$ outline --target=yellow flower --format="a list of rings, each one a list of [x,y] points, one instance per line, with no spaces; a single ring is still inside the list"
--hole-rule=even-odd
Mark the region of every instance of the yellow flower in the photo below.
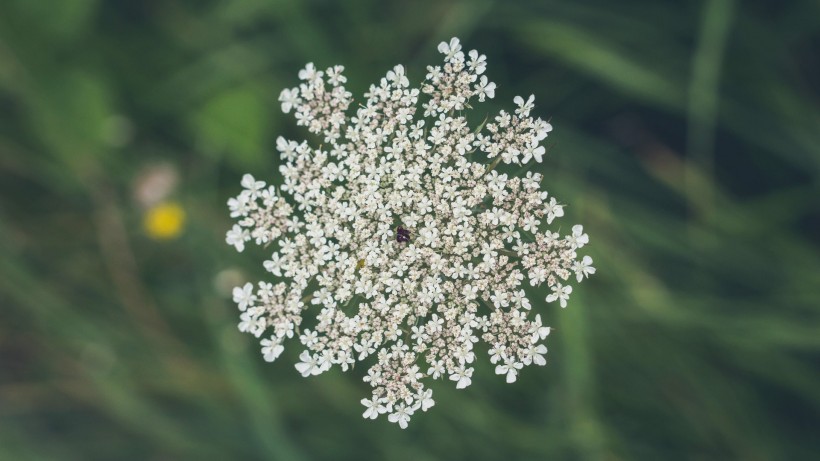
[[[184,227],[186,215],[182,207],[177,202],[166,202],[155,206],[149,209],[145,214],[143,220],[143,226],[145,231],[149,237],[159,240],[173,239],[179,235]]]

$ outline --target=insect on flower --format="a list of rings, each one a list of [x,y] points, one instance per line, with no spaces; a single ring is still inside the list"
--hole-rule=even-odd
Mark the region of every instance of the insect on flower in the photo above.
[[[397,227],[396,236],[396,241],[399,242],[409,242],[411,238],[411,232],[402,226],[401,225]]]

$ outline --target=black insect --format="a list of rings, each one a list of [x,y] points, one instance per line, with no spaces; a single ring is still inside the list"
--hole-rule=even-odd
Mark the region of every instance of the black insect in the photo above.
[[[411,235],[410,231],[406,229],[402,226],[398,226],[397,230],[396,239],[397,242],[409,242],[410,240]]]

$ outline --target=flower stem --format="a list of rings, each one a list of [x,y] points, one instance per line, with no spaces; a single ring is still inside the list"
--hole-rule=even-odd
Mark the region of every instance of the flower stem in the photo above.
[[[485,175],[489,173],[491,171],[499,164],[502,159],[502,157],[500,155],[490,164],[485,172]]]

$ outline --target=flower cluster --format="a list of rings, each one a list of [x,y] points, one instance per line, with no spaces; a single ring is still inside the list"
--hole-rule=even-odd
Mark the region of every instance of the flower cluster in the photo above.
[[[480,339],[486,343],[496,372],[512,384],[525,365],[546,365],[544,340],[550,331],[532,311],[525,287],[546,285],[550,292],[545,300],[565,307],[573,287],[567,283],[573,274],[578,282],[595,272],[590,257],[576,253],[589,241],[580,224],[563,236],[547,228],[563,214],[562,204],[541,189],[542,174],[527,172],[523,178],[497,172],[499,163],[541,162],[544,148],[538,145],[552,129],[550,123],[530,117],[534,99],[517,97],[514,115],[503,111],[481,129],[471,129],[463,113],[471,101],[494,97],[495,85],[486,79],[486,57],[472,50],[465,55],[457,38],[438,46],[444,57],[444,66],[431,66],[420,89],[412,88],[403,66],[397,65],[366,93],[352,116],[346,114],[352,100],[340,65],[321,71],[310,64],[298,74],[302,84],[280,94],[283,112],[294,111],[298,124],[323,137],[321,147],[279,138],[276,146],[282,157],[282,186],[276,188],[245,174],[242,193],[228,201],[231,216],[239,220],[227,234],[227,242],[241,252],[247,242],[273,247],[271,258],[263,262],[272,280],[235,288],[233,296],[241,312],[240,330],[260,337],[264,360],[273,361],[282,353],[284,339],[297,336],[304,347],[296,368],[303,376],[317,375],[337,366],[345,371],[361,361],[371,363],[364,380],[372,387],[372,397],[363,400],[365,419],[385,415],[404,429],[413,414],[433,407],[432,390],[425,388],[425,379],[447,379],[460,389],[470,386],[476,358],[474,346]],[[302,317],[310,307],[316,317]],[[417,113],[420,99],[423,117]]]

